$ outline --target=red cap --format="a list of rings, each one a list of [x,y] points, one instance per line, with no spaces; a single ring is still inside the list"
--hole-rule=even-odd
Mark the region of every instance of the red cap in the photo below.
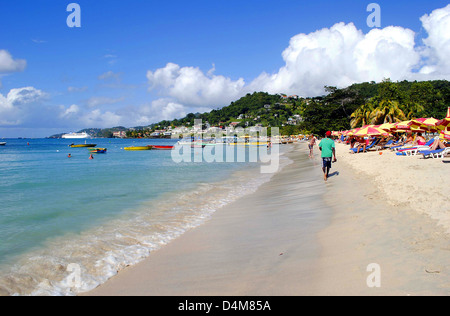
[[[332,134],[332,132],[331,131],[327,131],[326,134],[326,136],[331,136]]]

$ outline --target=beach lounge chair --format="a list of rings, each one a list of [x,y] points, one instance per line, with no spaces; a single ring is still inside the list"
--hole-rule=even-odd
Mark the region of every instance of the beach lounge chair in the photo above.
[[[398,153],[397,154],[401,156],[409,156],[418,155],[416,154],[420,151],[425,151],[430,150],[431,145],[434,143],[435,139],[434,138],[430,140],[424,145],[416,145],[403,147],[401,148],[397,148]]]
[[[373,142],[366,147],[366,151],[370,149],[377,144],[380,140],[381,139],[375,139]],[[358,149],[359,148],[351,148],[350,150],[354,152],[355,153],[363,152],[363,148],[360,148],[359,152]]]
[[[441,159],[445,157],[448,154],[450,154],[450,147],[448,147],[443,149],[431,150],[419,151],[419,154],[422,154],[424,158],[428,158],[430,157],[436,159],[441,158]]]
[[[394,141],[393,140],[389,140],[386,144],[382,145],[381,145],[378,143],[375,147],[375,148],[377,151],[382,150],[389,148],[391,147],[389,146],[394,144]]]

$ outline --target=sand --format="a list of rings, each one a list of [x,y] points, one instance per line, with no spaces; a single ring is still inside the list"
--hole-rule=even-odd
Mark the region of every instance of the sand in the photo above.
[[[374,295],[450,295],[450,240],[448,232],[448,198],[444,195],[443,168],[449,168],[441,161],[421,160],[417,157],[395,157],[389,153],[372,153],[350,155],[346,146],[338,144],[338,162],[333,165],[332,176],[327,182],[323,181],[319,157],[309,160],[306,144],[295,145],[287,156],[293,161],[254,193],[218,210],[207,223],[190,231],[156,252],[139,264],[124,270],[104,284],[85,295],[109,296],[114,295],[227,296]],[[381,272],[372,278],[374,270],[366,270],[373,263]],[[368,287],[368,279],[381,287]]]

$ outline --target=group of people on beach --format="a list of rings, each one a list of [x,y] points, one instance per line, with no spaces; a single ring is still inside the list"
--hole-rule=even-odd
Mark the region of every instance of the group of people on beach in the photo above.
[[[372,137],[355,137],[351,136],[338,139],[338,141],[350,145],[350,149],[357,149],[351,152],[361,152],[365,153],[373,142],[377,142],[378,148],[392,148],[396,146],[424,146],[428,144],[430,151],[433,151],[450,147],[450,142],[446,142],[436,137],[430,145],[421,133],[414,134],[410,131],[403,135],[397,134],[391,137],[384,137],[380,138]],[[332,132],[328,131],[318,145],[321,152],[322,166],[325,182],[329,177],[329,172],[332,166],[332,163],[337,161],[335,142],[332,138]],[[309,137],[308,149],[309,147],[309,158],[314,158],[314,148],[317,144],[318,140],[312,133]]]
[[[409,131],[407,133],[401,136],[398,133],[391,137],[383,137],[377,141],[377,146],[380,148],[390,148],[398,146],[425,146],[427,142],[426,138],[420,132],[415,135]],[[351,149],[356,148],[356,152],[361,152],[360,148],[364,154],[365,153],[369,145],[378,139],[375,137],[364,137],[366,138],[350,136],[348,138],[340,141],[349,144]],[[447,142],[447,144],[439,138],[435,138],[433,143],[429,146],[431,151],[439,149],[444,149],[450,146]]]

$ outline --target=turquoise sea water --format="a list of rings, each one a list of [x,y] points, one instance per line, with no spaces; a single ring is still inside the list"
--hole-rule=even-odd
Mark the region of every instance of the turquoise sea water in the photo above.
[[[7,146],[0,148],[0,295],[68,295],[90,290],[128,265],[133,264],[187,230],[204,222],[218,207],[254,190],[270,177],[259,174],[256,163],[174,163],[170,151],[143,151],[129,152],[122,149],[128,146],[155,144],[171,145],[176,142],[172,140],[143,140],[95,139],[87,141],[108,149],[108,153],[95,155],[93,160],[88,159],[90,154],[87,148],[69,148],[70,143],[84,143],[80,140],[42,139],[12,139],[6,140]],[[76,284],[67,268],[72,263],[80,269]]]

